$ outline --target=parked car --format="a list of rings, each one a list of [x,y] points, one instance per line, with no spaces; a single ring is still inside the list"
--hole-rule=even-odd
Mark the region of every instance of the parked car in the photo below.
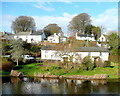
[[[37,60],[35,58],[29,55],[22,55],[23,59],[23,62],[35,62]]]

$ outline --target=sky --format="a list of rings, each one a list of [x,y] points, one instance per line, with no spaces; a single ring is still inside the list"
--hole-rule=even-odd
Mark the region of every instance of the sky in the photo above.
[[[67,30],[67,26],[74,16],[75,16],[81,13],[85,13],[89,14],[92,21],[91,23],[96,26],[102,26],[104,29],[104,33],[108,33],[110,31],[117,31],[118,29],[118,2],[2,2],[2,13],[0,16],[2,19],[2,26],[0,26],[0,31],[12,32],[11,27],[12,21],[16,20],[14,19],[20,16],[30,16],[34,18],[36,25],[37,30],[41,29],[48,25],[49,24],[55,23],[62,28],[62,32],[63,31],[66,37],[68,32]]]

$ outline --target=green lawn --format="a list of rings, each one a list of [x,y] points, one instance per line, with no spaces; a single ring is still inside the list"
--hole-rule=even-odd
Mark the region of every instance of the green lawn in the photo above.
[[[17,67],[22,67],[24,68],[18,70],[22,72],[26,75],[30,75],[34,76],[34,73],[41,74],[45,74],[49,72],[51,75],[68,75],[66,76],[71,75],[88,75],[103,74],[108,74],[110,78],[118,78],[118,76],[116,74],[118,70],[119,67],[117,66],[113,66],[104,68],[100,68],[100,67],[93,69],[95,70],[90,71],[86,71],[80,70],[77,68],[73,69],[67,73],[64,73],[69,69],[59,69],[57,68],[57,64],[52,64],[48,65],[40,63],[30,63],[32,64],[20,65]],[[49,70],[46,70],[47,69]]]

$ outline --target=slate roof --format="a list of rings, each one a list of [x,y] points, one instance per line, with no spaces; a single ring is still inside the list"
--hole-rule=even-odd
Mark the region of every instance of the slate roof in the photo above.
[[[108,52],[109,50],[105,48],[101,47],[79,47],[77,51],[84,52]]]
[[[101,47],[79,47],[70,51],[77,52],[108,52],[109,50],[105,48]],[[58,47],[52,46],[46,46],[42,47],[42,50],[66,50],[68,49],[63,46],[58,46],[60,47],[56,46]]]
[[[42,35],[44,33],[42,32],[32,32],[31,35]]]
[[[44,33],[42,32],[33,32],[30,34],[30,32],[18,32],[20,33],[16,33],[15,35],[42,35]]]
[[[94,36],[86,34],[78,34],[78,36],[83,37],[94,37]]]

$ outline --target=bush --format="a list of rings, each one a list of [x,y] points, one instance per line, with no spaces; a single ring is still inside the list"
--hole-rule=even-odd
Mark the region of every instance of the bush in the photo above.
[[[110,65],[110,61],[104,61],[104,67],[109,67]]]
[[[103,65],[103,62],[101,58],[97,58],[95,64],[96,67],[103,67],[104,63]]]
[[[15,65],[9,58],[2,58],[2,62],[1,60],[2,64],[1,62],[2,66],[1,65],[2,68],[1,69],[5,71],[6,71],[10,72],[11,70]]]
[[[96,63],[95,62],[96,67],[109,67],[110,66],[110,62],[109,61],[105,61],[103,62],[101,58],[97,58]]]
[[[16,66],[12,69],[14,70],[18,70],[24,68],[21,66]]]
[[[92,70],[93,70],[94,66],[94,64],[93,64],[91,59],[90,56],[86,56],[85,58],[84,56],[81,67],[84,67],[81,69]],[[85,67],[86,67],[86,68],[85,69]]]

